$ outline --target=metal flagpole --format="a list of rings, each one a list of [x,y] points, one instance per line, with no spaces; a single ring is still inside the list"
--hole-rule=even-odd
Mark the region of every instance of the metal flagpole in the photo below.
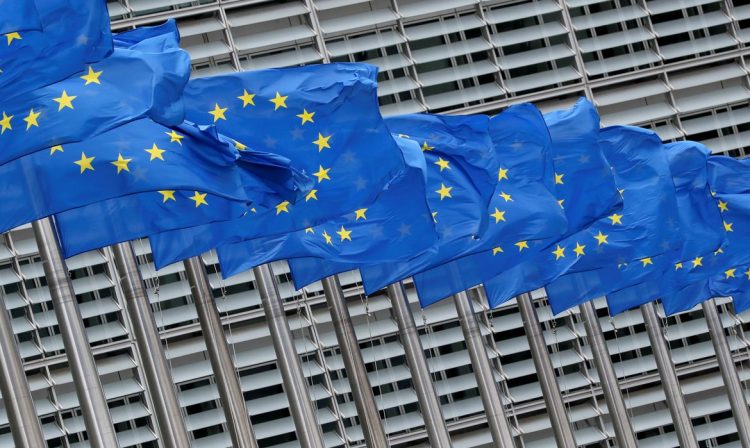
[[[662,328],[658,319],[654,304],[650,302],[640,306],[646,328],[649,337],[660,378],[665,392],[666,399],[680,447],[685,448],[698,448],[698,444],[683,395],[679,385],[678,379],[670,353],[662,333]]]
[[[2,297],[0,313],[0,388],[14,443],[17,448],[35,448],[47,445],[43,433],[40,422],[35,409],[26,375],[22,363],[8,313],[5,307],[5,295],[0,289],[0,296]]]
[[[68,271],[61,254],[54,229],[49,217],[31,223],[42,262],[63,343],[84,421],[89,443],[92,448],[110,448],[117,445],[117,440],[106,400],[102,388],[94,359],[92,354]]]
[[[295,425],[297,437],[302,447],[309,448],[324,448],[324,443],[321,428],[317,421],[316,415],[305,378],[288,323],[285,312],[271,266],[267,264],[253,268],[256,283],[269,327],[275,350],[284,388],[288,398],[290,411]]]
[[[593,302],[589,301],[578,306],[582,313],[588,341],[592,351],[593,360],[598,373],[603,393],[614,428],[618,446],[623,447],[638,447],[637,440],[623,398],[602,330],[600,322]]]
[[[173,381],[143,281],[132,246],[129,242],[112,245],[120,285],[124,294],[124,304],[130,318],[131,325],[149,394],[151,398],[158,427],[160,441],[166,447],[186,447],[190,445],[189,437],[181,411]]]
[[[387,286],[387,292],[391,300],[393,313],[396,320],[399,332],[399,337],[404,348],[407,362],[410,370],[412,383],[415,389],[428,436],[430,447],[448,447],[452,446],[450,437],[441,408],[438,396],[432,383],[429,368],[409,304],[404,287],[400,281]]]
[[[522,317],[524,328],[526,333],[535,367],[537,372],[544,399],[553,429],[555,439],[558,447],[567,448],[576,448],[576,444],[572,429],[566,413],[562,397],[540,325],[537,313],[529,293],[523,293],[516,298]]]
[[[205,268],[200,257],[193,257],[184,261],[187,276],[196,308],[200,325],[206,344],[207,350],[216,381],[225,416],[227,426],[232,442],[232,446],[240,448],[257,448],[258,444],[254,435],[239,379],[236,373],[235,368],[217,308],[209,285]]]
[[[339,345],[358,414],[357,416],[362,426],[367,447],[383,447],[388,446],[388,440],[378,410],[367,373],[351,318],[338,277],[334,275],[323,279],[322,283],[332,320],[333,325]]]
[[[505,414],[501,396],[494,375],[494,371],[491,366],[481,331],[474,311],[472,302],[466,292],[459,292],[454,297],[454,301],[474,372],[492,436],[495,446],[501,448],[513,448],[514,444],[512,430]]]
[[[703,302],[702,306],[720,369],[727,391],[728,397],[736,425],[742,447],[750,447],[750,415],[738,375],[724,331],[716,306],[714,299]]]

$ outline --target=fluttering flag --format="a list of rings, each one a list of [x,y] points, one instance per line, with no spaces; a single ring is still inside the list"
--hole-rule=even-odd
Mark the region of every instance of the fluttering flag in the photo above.
[[[138,118],[147,117],[166,125],[177,125],[183,121],[184,115],[181,99],[182,91],[189,77],[190,63],[187,53],[179,48],[175,22],[169,21],[163,25],[151,28],[148,33],[138,30],[122,34],[124,38],[130,33],[145,37],[141,40],[129,42],[127,47],[118,47],[110,56],[89,66],[84,70],[64,80],[13,97],[0,99],[0,164],[6,163],[19,157],[52,147],[82,140]]]
[[[552,162],[553,170],[545,169],[539,156],[526,163],[528,177],[538,185],[549,182],[558,202],[550,204],[545,194],[532,190],[526,200],[545,212],[562,211],[567,219],[568,227],[565,236],[575,233],[595,220],[611,213],[621,202],[609,164],[603,156],[596,139],[599,131],[599,118],[593,105],[585,99],[580,99],[572,108],[547,114],[543,122],[538,117],[536,126],[527,141],[527,146],[536,141],[538,145],[548,145],[549,158]],[[490,280],[505,271],[525,262],[534,263],[534,257],[560,239],[560,235],[544,238],[543,234],[511,234],[503,234],[492,249],[460,258],[415,275],[414,280],[422,303],[427,304]],[[583,244],[571,249],[585,253],[587,247]],[[520,128],[511,122],[510,131]],[[564,265],[558,265],[556,269],[562,269]],[[502,198],[502,191],[496,198]],[[536,198],[543,198],[541,203]]]
[[[0,95],[4,102],[10,98],[64,79],[84,69],[85,64],[95,63],[112,52],[112,39],[106,0],[2,0],[0,4],[0,68]]]

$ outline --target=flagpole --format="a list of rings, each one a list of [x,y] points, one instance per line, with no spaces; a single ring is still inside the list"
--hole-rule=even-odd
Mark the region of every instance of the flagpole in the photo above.
[[[83,417],[89,443],[92,448],[110,448],[118,444],[108,407],[87,337],[67,267],[62,257],[52,223],[48,217],[31,223],[42,262],[60,332]]]
[[[206,270],[200,257],[193,257],[183,261],[201,327],[222,404],[227,426],[232,442],[232,446],[244,448],[257,448],[258,444],[255,437],[242,391],[238,375],[237,375],[215,301],[208,282]]]
[[[130,318],[131,327],[142,366],[147,388],[153,407],[152,411],[156,418],[161,443],[166,447],[186,447],[190,445],[190,441],[176,393],[175,386],[163,348],[143,281],[132,246],[128,241],[112,246],[120,285],[124,294],[124,305]]]
[[[400,281],[387,286],[387,293],[391,300],[393,314],[397,323],[400,339],[405,351],[406,360],[411,374],[411,380],[415,389],[429,441],[430,446],[443,448],[452,446],[450,437],[441,408],[439,399],[431,379],[430,371],[427,362],[404,287]]]
[[[269,327],[285,391],[289,402],[289,409],[295,425],[297,437],[301,446],[308,448],[324,448],[322,432],[316,416],[308,387],[295,346],[275,279],[270,265],[265,264],[253,268],[256,283]]]
[[[555,439],[558,447],[567,448],[576,448],[576,444],[572,429],[566,413],[563,401],[544,337],[540,327],[537,313],[529,293],[525,293],[517,296],[517,302],[522,318],[530,349],[543,394],[544,399],[553,429]]]
[[[698,444],[684,398],[667,344],[662,334],[662,328],[659,322],[653,301],[640,306],[646,328],[667,402],[678,439],[681,448],[698,448]]]
[[[583,317],[587,338],[592,351],[593,360],[598,373],[603,393],[614,428],[618,446],[623,447],[638,447],[637,438],[633,429],[623,398],[602,330],[600,322],[593,302],[588,301],[579,305]]]
[[[323,287],[338,342],[357,411],[357,416],[362,426],[367,447],[383,447],[388,446],[388,439],[384,429],[372,390],[351,318],[338,277],[334,275],[327,277],[322,280]]]
[[[0,388],[14,443],[17,448],[34,448],[46,446],[45,440],[39,419],[36,412],[27,379],[19,352],[17,342],[12,330],[11,320],[5,306],[5,294],[0,290],[2,309],[0,309]]]
[[[512,430],[505,414],[501,395],[494,377],[494,369],[491,367],[485,343],[474,310],[472,302],[467,293],[463,291],[458,293],[454,296],[454,301],[468,351],[487,418],[488,423],[495,446],[501,448],[514,448],[514,443]]]
[[[701,303],[722,376],[727,390],[727,394],[736,425],[742,447],[750,447],[750,414],[739,378],[719,315],[716,309],[716,304],[714,298]]]

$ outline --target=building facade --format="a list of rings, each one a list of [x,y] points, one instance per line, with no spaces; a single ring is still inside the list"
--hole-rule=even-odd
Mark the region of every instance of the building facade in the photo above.
[[[688,139],[703,142],[715,152],[743,157],[750,146],[750,47],[750,0],[316,0],[274,1],[250,0],[109,0],[110,15],[115,30],[156,23],[175,16],[197,77],[240,70],[340,61],[368,62],[380,67],[379,97],[384,115],[425,111],[449,113],[496,113],[509,104],[531,100],[544,111],[568,106],[584,95],[597,104],[604,124],[636,124],[654,129],[665,141]],[[86,447],[84,426],[38,253],[30,225],[3,234],[0,243],[0,281],[35,402],[50,447]],[[110,248],[79,255],[67,260],[120,444],[124,447],[159,447],[148,393],[115,272]],[[182,263],[155,272],[147,241],[134,243],[194,448],[230,446],[220,401]],[[257,438],[261,447],[293,447],[297,444],[268,329],[251,271],[222,281],[216,256],[209,252],[204,258]],[[363,435],[320,283],[295,292],[285,263],[272,264],[328,447],[362,447]],[[393,447],[427,446],[426,434],[388,298],[382,293],[365,299],[356,272],[340,275],[382,419]],[[420,311],[410,283],[406,286],[454,447],[484,447],[493,445],[454,305],[449,299]],[[554,439],[518,309],[513,301],[492,311],[471,291],[518,447],[554,447]],[[575,309],[553,317],[540,290],[534,296],[565,405],[579,447],[615,446],[613,431],[581,318]],[[736,429],[703,315],[699,308],[661,321],[701,447],[739,447]],[[608,319],[604,301],[595,301],[625,401],[641,447],[678,447],[641,313],[635,310]],[[729,299],[716,299],[746,398],[750,400],[750,314],[734,315]],[[0,415],[0,446],[13,446],[4,410]]]

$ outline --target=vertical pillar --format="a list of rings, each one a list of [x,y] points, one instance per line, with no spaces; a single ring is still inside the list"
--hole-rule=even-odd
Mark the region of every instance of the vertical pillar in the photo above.
[[[505,414],[501,396],[494,377],[494,372],[491,366],[481,331],[471,301],[466,292],[460,292],[454,296],[454,301],[474,372],[492,436],[495,446],[501,448],[513,448],[514,446],[512,430]]]
[[[43,433],[34,405],[26,375],[22,363],[22,359],[19,353],[17,343],[12,330],[11,320],[5,306],[5,297],[0,289],[0,296],[2,300],[0,304],[0,386],[13,440],[16,447],[21,448],[34,448],[47,446]]]
[[[182,415],[175,388],[149,301],[131,244],[127,242],[112,246],[119,282],[124,294],[124,304],[130,318],[131,326],[142,365],[147,388],[153,405],[152,411],[156,418],[161,443],[166,447],[182,448],[190,446],[190,441]]]
[[[396,320],[399,331],[399,337],[404,348],[407,362],[410,370],[412,383],[415,389],[423,419],[425,424],[430,446],[443,448],[452,446],[450,437],[441,408],[439,399],[431,379],[429,368],[404,288],[400,281],[387,286],[387,293],[391,300],[393,314]]]
[[[680,447],[685,448],[698,448],[698,444],[683,395],[679,385],[677,374],[667,345],[661,331],[662,329],[653,303],[649,302],[641,306],[642,313],[663,388],[665,393],[666,399]]]
[[[270,265],[266,264],[253,268],[256,283],[269,327],[275,350],[284,388],[288,398],[290,410],[295,425],[297,437],[301,445],[306,448],[324,448],[323,438],[321,428],[317,421],[316,414],[295,346],[275,279]]]
[[[727,390],[727,394],[737,428],[739,439],[743,447],[750,447],[750,413],[739,378],[719,315],[716,309],[715,300],[711,299],[702,303],[703,310],[722,376]]]
[[[362,426],[366,444],[370,447],[383,447],[388,446],[388,440],[383,426],[372,390],[349,311],[337,275],[323,278],[322,283],[333,325],[339,345],[356,407],[359,420]]]
[[[54,229],[49,217],[32,223],[36,241],[42,261],[63,343],[84,421],[90,446],[94,448],[110,448],[118,444],[108,407],[87,337],[67,268],[62,258]]]
[[[588,301],[579,306],[582,313],[588,341],[592,351],[593,360],[598,373],[604,396],[614,428],[618,446],[625,448],[637,448],[637,439],[632,427],[618,382],[596,310],[592,301]]]
[[[184,261],[187,276],[191,290],[210,361],[215,377],[228,429],[232,442],[232,446],[240,448],[257,448],[258,444],[254,435],[240,383],[232,358],[214,298],[208,283],[207,274],[200,257],[193,257]]]
[[[556,441],[558,447],[567,448],[576,448],[576,444],[571,425],[570,425],[556,378],[535,308],[529,293],[525,293],[517,296],[517,301],[533,359]]]

